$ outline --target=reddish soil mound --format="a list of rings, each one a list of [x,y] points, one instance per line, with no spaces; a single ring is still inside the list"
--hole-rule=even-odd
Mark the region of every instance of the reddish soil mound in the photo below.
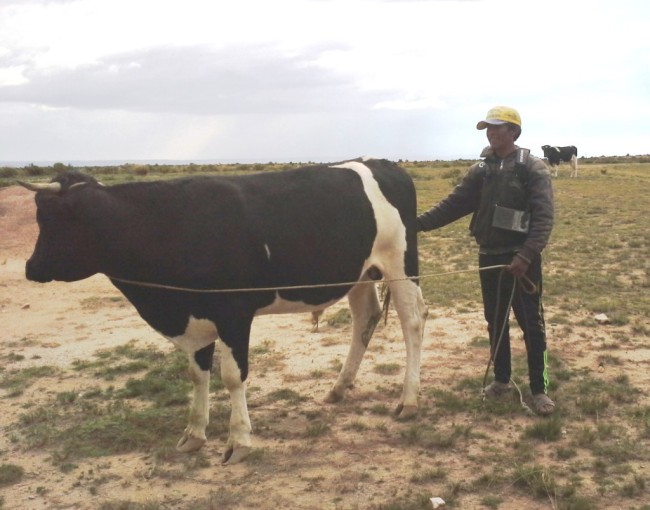
[[[34,193],[18,186],[12,186],[0,190],[0,234],[0,252],[6,255],[28,258],[33,248],[38,232],[35,215]]]

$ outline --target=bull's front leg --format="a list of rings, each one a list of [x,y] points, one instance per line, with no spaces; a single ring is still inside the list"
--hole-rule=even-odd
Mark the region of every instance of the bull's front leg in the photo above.
[[[252,429],[246,401],[246,381],[248,374],[248,350],[251,324],[253,317],[247,318],[231,319],[218,325],[220,340],[218,346],[221,363],[221,378],[230,395],[231,406],[230,427],[228,442],[223,457],[223,464],[233,464],[241,461],[251,453],[252,447],[251,435]]]
[[[184,452],[191,452],[199,449],[206,443],[206,436],[205,432],[209,421],[209,393],[210,371],[212,367],[215,344],[213,343],[193,353],[188,353],[190,378],[193,384],[193,395],[189,415],[189,422],[182,436],[177,444],[177,450]]]
[[[219,349],[221,361],[221,374],[222,380],[229,392],[231,405],[230,432],[226,450],[223,457],[224,464],[233,464],[241,461],[249,454],[252,448],[251,434],[252,428],[247,408],[246,395],[246,384],[242,379],[242,375],[231,348],[219,341]]]

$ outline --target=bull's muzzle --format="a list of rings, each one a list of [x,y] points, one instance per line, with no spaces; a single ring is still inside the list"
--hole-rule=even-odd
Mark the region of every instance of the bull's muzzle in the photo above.
[[[45,272],[39,269],[37,264],[35,264],[33,260],[29,259],[26,263],[25,270],[25,275],[28,280],[40,283],[45,283],[49,282],[53,280],[53,278],[45,274]]]

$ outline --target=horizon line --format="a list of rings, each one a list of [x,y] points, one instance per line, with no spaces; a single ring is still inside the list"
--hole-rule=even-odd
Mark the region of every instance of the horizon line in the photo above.
[[[161,165],[224,164],[287,164],[316,163],[327,163],[351,160],[356,158],[299,159],[283,158],[275,160],[271,158],[211,158],[199,159],[181,158],[177,159],[149,158],[133,159],[119,158],[117,159],[74,159],[66,160],[56,159],[34,160],[8,160],[0,161],[0,167],[21,168],[32,166],[52,166],[59,164],[76,167],[102,166],[118,166],[132,164]],[[390,159],[394,161],[419,162],[426,161],[469,161],[480,160],[480,158],[456,158],[442,159],[438,158],[420,159],[401,158],[395,159],[378,157],[378,159]],[[608,158],[627,158],[650,157],[650,154],[620,155],[580,156],[577,159]]]

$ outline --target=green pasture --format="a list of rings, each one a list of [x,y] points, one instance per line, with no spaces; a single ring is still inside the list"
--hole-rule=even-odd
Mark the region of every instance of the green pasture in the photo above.
[[[650,267],[650,229],[648,225],[650,210],[650,162],[642,163],[596,163],[580,165],[578,179],[570,179],[566,170],[553,180],[556,212],[554,229],[548,246],[543,255],[545,275],[544,288],[545,302],[558,308],[558,313],[569,314],[581,310],[596,313],[605,313],[617,323],[642,323],[650,314],[650,305],[648,272]],[[471,269],[477,266],[477,252],[475,244],[468,232],[469,216],[441,229],[420,235],[420,273],[424,275]],[[418,194],[418,209],[422,213],[449,193],[468,167],[464,164],[445,167],[412,165],[407,166],[414,178]],[[427,299],[442,306],[460,306],[479,298],[476,273],[423,279],[422,286]]]

